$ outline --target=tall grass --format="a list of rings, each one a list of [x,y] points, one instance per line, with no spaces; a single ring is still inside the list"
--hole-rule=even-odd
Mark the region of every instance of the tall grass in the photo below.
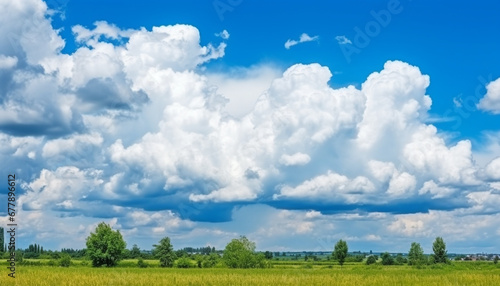
[[[65,285],[69,286],[90,285],[203,285],[348,285],[475,285],[500,285],[500,267],[489,263],[457,263],[440,267],[428,267],[421,269],[407,266],[353,265],[347,265],[342,268],[333,266],[315,265],[311,268],[233,269],[214,268],[208,269],[200,269],[196,268],[186,269],[142,268],[121,267],[115,268],[94,268],[81,266],[65,268],[61,267],[37,266],[18,266],[15,280],[7,276],[7,270],[2,271],[0,278],[0,285],[13,285],[48,286]]]

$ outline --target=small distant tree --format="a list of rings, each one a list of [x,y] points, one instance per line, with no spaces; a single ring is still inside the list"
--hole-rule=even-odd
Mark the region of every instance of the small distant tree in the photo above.
[[[496,255],[493,261],[495,265],[496,263],[497,265],[499,258],[499,257],[500,256]]]
[[[147,268],[148,266],[149,265],[145,262],[144,261],[142,257],[139,257],[138,260],[137,264],[139,268]]]
[[[224,263],[230,268],[251,268],[253,263],[255,244],[251,244],[245,236],[242,236],[238,239],[234,239],[226,245],[223,256]]]
[[[126,244],[122,236],[119,231],[113,231],[110,225],[103,222],[101,222],[97,227],[94,234],[92,231],[86,241],[87,249],[87,253],[91,260],[94,267],[99,267],[103,265],[110,267],[115,266],[122,257],[122,254],[126,246]]]
[[[382,263],[384,265],[393,265],[394,263],[394,259],[390,253],[386,252],[381,255]]]
[[[442,238],[437,236],[433,244],[434,259],[434,263],[448,263],[447,251],[446,250],[446,245]]]
[[[341,267],[342,267],[344,263],[347,256],[348,250],[348,246],[346,242],[347,241],[339,240],[336,244],[333,251],[332,255],[334,259],[338,260],[339,263]]]
[[[264,254],[265,258],[268,259],[272,259],[273,257],[273,253],[269,251],[266,251]]]
[[[153,251],[155,258],[156,258],[160,260],[160,266],[163,267],[173,267],[176,257],[169,237],[164,237],[166,238],[161,239],[158,245],[153,245],[154,248]]]
[[[135,243],[129,253],[130,258],[139,258],[141,255],[140,249]]]
[[[269,267],[270,263],[266,260],[264,254],[260,253],[258,254],[254,253],[255,251],[255,243],[249,240],[244,236],[242,236],[238,239],[234,239],[226,245],[223,256],[223,260],[226,265],[230,268],[262,268]]]
[[[420,265],[424,263],[425,259],[423,250],[420,244],[416,242],[412,242],[410,250],[408,256],[408,264],[411,265]]]

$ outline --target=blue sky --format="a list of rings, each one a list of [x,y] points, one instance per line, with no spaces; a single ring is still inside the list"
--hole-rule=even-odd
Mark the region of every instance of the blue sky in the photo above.
[[[492,1],[441,3],[426,1],[353,1],[338,3],[289,1],[285,4],[261,1],[119,1],[25,0],[15,4],[1,0],[0,83],[0,153],[2,176],[15,172],[18,179],[20,247],[39,242],[47,248],[83,248],[87,234],[102,220],[121,230],[127,242],[148,249],[162,237],[170,236],[175,248],[210,245],[220,249],[233,238],[243,234],[256,241],[258,250],[331,250],[338,239],[347,239],[351,250],[407,252],[412,241],[420,242],[428,253],[435,236],[443,236],[451,252],[498,252],[500,187],[500,73],[498,4]],[[2,224],[7,224],[6,211],[0,209]]]

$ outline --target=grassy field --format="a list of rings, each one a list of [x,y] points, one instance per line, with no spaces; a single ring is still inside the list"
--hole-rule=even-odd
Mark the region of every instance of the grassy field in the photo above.
[[[452,265],[429,267],[419,269],[407,266],[390,266],[354,264],[345,265],[342,269],[338,266],[306,265],[290,268],[281,267],[268,269],[234,269],[218,268],[204,269],[192,268],[188,269],[138,268],[125,267],[109,268],[93,268],[85,266],[73,266],[68,268],[45,266],[18,266],[15,279],[9,278],[7,270],[4,266],[0,280],[0,285],[45,285],[49,286],[62,285],[74,286],[81,285],[202,285],[500,285],[500,267],[489,263],[453,263]]]

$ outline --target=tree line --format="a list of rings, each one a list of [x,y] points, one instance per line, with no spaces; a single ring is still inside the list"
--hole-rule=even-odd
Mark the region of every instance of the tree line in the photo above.
[[[174,250],[169,237],[162,238],[158,243],[153,245],[152,256],[159,260],[160,267],[173,267],[175,262],[179,268],[187,268],[192,266],[191,260],[187,255],[188,251],[192,252],[199,251],[200,255],[196,259],[196,263],[198,267],[214,267],[221,259],[228,268],[262,268],[271,266],[264,253],[255,253],[255,243],[249,240],[245,236],[235,239],[228,243],[223,253],[222,257],[211,247],[197,249],[189,248],[176,252]],[[86,241],[87,251],[87,256],[92,260],[92,266],[97,267],[105,266],[109,267],[116,266],[121,259],[126,246],[122,236],[118,230],[114,230],[108,225],[104,223],[100,223],[96,228],[95,232],[91,232]],[[141,256],[137,262],[139,267],[145,267],[147,266]]]
[[[433,254],[429,255],[428,257],[424,255],[424,251],[420,244],[416,242],[412,242],[409,250],[407,259],[400,254],[395,258],[387,252],[381,254],[381,265],[394,265],[396,264],[401,265],[406,263],[417,266],[427,264],[435,264],[442,263],[446,264],[451,263],[447,255],[446,244],[442,238],[443,237],[437,237],[433,243]],[[348,252],[348,246],[346,241],[340,240],[334,246],[333,257],[338,261],[341,267],[345,262]],[[367,265],[373,264],[377,262],[378,258],[376,255],[369,255],[366,261]]]
[[[96,228],[86,239],[86,249],[79,250],[64,248],[60,251],[43,250],[43,247],[38,244],[32,244],[22,253],[16,255],[22,262],[22,258],[41,258],[58,259],[58,265],[69,267],[72,258],[81,258],[85,257],[90,259],[92,266],[97,267],[105,266],[110,267],[116,266],[121,259],[138,259],[137,267],[149,267],[143,259],[158,259],[160,267],[172,267],[187,268],[191,267],[210,268],[218,265],[233,268],[264,268],[271,267],[272,252],[256,253],[256,244],[244,236],[231,240],[222,251],[216,251],[215,247],[210,246],[197,248],[188,247],[175,251],[169,237],[162,238],[158,243],[153,245],[152,251],[142,251],[135,243],[130,250],[126,249],[126,244],[119,230],[113,230],[110,225],[102,222]],[[327,260],[334,259],[342,267],[346,261],[351,262],[364,262],[368,265],[378,263],[385,265],[400,265],[405,264],[418,266],[441,263],[451,263],[447,255],[446,244],[441,237],[437,237],[432,246],[433,254],[425,255],[421,245],[415,241],[411,243],[407,258],[400,254],[395,257],[387,252],[381,254],[380,258],[376,255],[349,255],[347,241],[340,240],[335,244],[331,257],[327,256]],[[304,261],[319,261],[318,256],[311,254],[305,254]],[[297,255],[294,257],[290,256],[291,260],[297,259]],[[274,256],[280,256],[278,251]],[[283,252],[282,256],[286,257],[286,253]],[[497,256],[494,263],[499,261]]]

